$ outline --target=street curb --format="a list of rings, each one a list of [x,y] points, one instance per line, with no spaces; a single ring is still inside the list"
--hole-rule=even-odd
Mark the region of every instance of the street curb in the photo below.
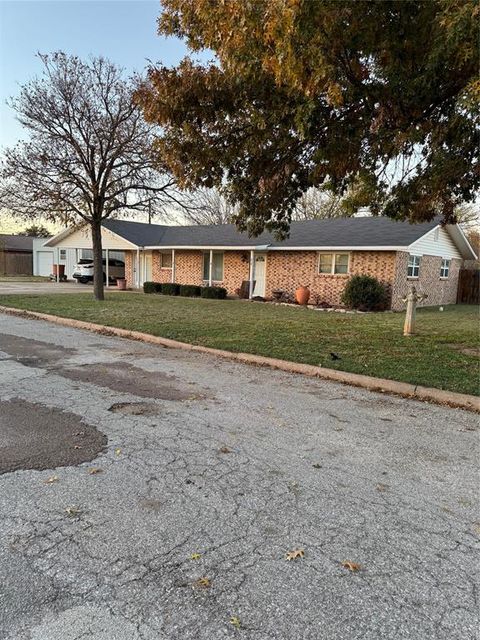
[[[267,367],[293,373],[324,379],[367,389],[372,391],[388,393],[477,412],[480,412],[480,397],[410,384],[401,382],[331,369],[245,353],[239,353],[191,344],[140,332],[113,327],[47,314],[10,307],[0,306],[0,312],[11,315],[43,320],[69,327],[86,330],[105,335],[110,335],[158,345],[165,347],[192,351],[211,355],[248,364]]]

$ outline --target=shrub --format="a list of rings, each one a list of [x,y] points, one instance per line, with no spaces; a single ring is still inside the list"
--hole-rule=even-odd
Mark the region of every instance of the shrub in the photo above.
[[[151,281],[144,282],[143,289],[143,290],[145,294],[159,293],[161,289],[161,283],[159,283]]]
[[[179,295],[181,296],[188,297],[199,297],[201,294],[201,287],[197,285],[180,285],[179,291]]]
[[[201,289],[201,297],[204,298],[221,299],[225,299],[227,294],[227,290],[222,287],[206,286]]]
[[[175,296],[179,295],[180,285],[175,283],[163,283],[161,286],[161,293],[164,295],[168,295]]]
[[[387,295],[385,287],[376,278],[366,275],[354,275],[348,281],[342,296],[342,302],[353,309],[370,310],[380,310],[384,309],[387,301]]]

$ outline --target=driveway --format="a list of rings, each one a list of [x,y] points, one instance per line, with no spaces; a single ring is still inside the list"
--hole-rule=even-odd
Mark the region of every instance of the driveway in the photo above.
[[[84,285],[69,281],[59,283],[51,282],[5,281],[0,280],[0,295],[14,294],[39,295],[48,295],[58,293],[87,293],[92,292],[93,288],[91,284]],[[118,291],[116,286],[109,286],[108,291]]]
[[[480,534],[477,463],[478,415],[212,358],[204,355],[166,349],[0,314],[0,638],[11,640],[212,640],[230,638],[254,640],[475,639],[478,627],[478,559],[473,551]]]

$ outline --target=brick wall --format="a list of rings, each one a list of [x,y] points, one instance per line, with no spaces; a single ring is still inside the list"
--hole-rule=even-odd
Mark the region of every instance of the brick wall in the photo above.
[[[329,304],[341,304],[341,297],[349,276],[355,274],[367,274],[375,277],[385,284],[390,292],[393,283],[395,272],[395,252],[378,252],[358,251],[350,252],[350,275],[318,274],[318,253],[314,251],[272,251],[267,254],[266,279],[266,296],[271,298],[273,289],[281,289],[293,295],[298,287],[302,285],[309,287],[313,301],[317,298],[319,302],[325,302]]]
[[[134,287],[134,283],[133,266],[136,254],[132,251],[124,251],[125,272],[126,284],[127,288],[131,288]]]
[[[207,283],[203,281],[203,251],[189,250],[176,250],[175,255],[175,281],[180,284],[191,284],[204,285]],[[222,282],[214,282],[215,285],[226,287],[229,295],[235,295],[235,291],[241,286],[242,281],[248,279],[249,275],[249,256],[248,252],[235,251],[224,251],[224,277]],[[157,250],[152,253],[152,277],[155,282],[171,282],[171,269],[164,269],[160,268],[160,254]]]
[[[167,283],[172,281],[172,268],[161,268],[161,258],[160,251],[152,251],[152,281],[160,283]]]
[[[405,252],[397,252],[396,267],[392,295],[392,309],[399,310],[406,308],[403,300],[412,284],[422,293],[427,293],[428,297],[419,304],[419,306],[431,306],[456,303],[459,273],[462,263],[461,259],[451,259],[449,277],[445,279],[440,279],[441,257],[425,255],[421,257],[419,277],[414,279],[407,278],[407,270],[409,254]]]

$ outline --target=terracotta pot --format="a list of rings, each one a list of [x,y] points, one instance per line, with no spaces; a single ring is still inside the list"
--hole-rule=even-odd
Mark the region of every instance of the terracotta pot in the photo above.
[[[305,286],[301,286],[296,290],[295,294],[295,298],[298,304],[302,305],[306,305],[307,304],[310,297],[310,290]]]
[[[117,288],[120,290],[126,290],[126,279],[124,278],[117,278]]]

